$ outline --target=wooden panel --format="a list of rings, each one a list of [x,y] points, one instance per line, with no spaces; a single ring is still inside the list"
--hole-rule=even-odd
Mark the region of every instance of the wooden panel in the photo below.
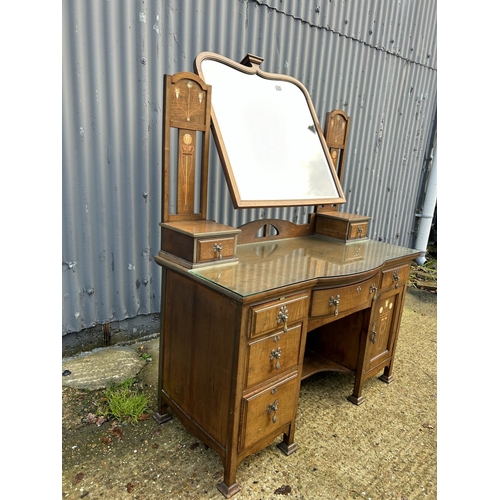
[[[227,238],[218,238],[202,239],[198,240],[197,262],[204,262],[214,260],[219,260],[219,253],[218,249],[220,244],[220,251],[221,259],[230,258],[234,257],[235,253],[235,237],[229,237]]]
[[[195,422],[214,439],[224,447],[227,439],[231,383],[233,378],[235,347],[235,335],[239,328],[239,323],[236,304],[226,297],[215,292],[188,278],[167,270],[165,294],[163,300],[164,313],[162,390]]]
[[[186,73],[178,73],[171,78],[172,85],[169,106],[171,126],[179,128],[189,124],[191,129],[204,130],[206,127],[210,102],[208,98],[208,86],[195,74],[184,72]]]
[[[190,236],[171,229],[167,227],[161,227],[161,249],[167,252],[183,259],[189,262],[193,262],[194,256],[194,239]]]
[[[281,331],[268,337],[249,343],[248,349],[247,372],[247,378],[246,387],[250,387],[265,381],[273,377],[278,376],[293,368],[297,367],[299,363],[299,351],[302,327],[302,323],[290,328],[285,334]]]
[[[339,181],[342,183],[344,171],[344,167],[349,130],[350,118],[346,113],[341,110],[334,110],[327,114],[325,129],[325,139],[328,146],[331,157],[338,175]]]
[[[295,414],[298,399],[299,383],[300,381],[296,373],[294,376],[278,384],[268,388],[252,396],[243,399],[242,410],[242,426],[241,433],[240,450],[251,446],[267,436],[274,435],[283,425],[293,421]]]
[[[365,359],[364,372],[368,372],[378,366],[386,364],[393,354],[393,348],[399,326],[400,311],[403,294],[399,293],[394,290],[390,290],[380,295],[374,306],[369,328],[367,353]]]
[[[372,285],[376,286],[376,281],[372,278],[359,283],[344,287],[337,287],[315,290],[312,292],[310,317],[318,317],[330,315],[337,316],[356,310],[363,309],[369,307],[373,298],[374,292]]]
[[[178,139],[178,154],[177,177],[177,214],[193,214],[195,201],[195,179],[196,157],[196,133],[185,129],[180,129]]]
[[[327,123],[325,133],[325,139],[329,148],[345,148],[347,141],[349,118],[342,110],[334,110],[328,114]]]
[[[258,242],[262,242],[280,239],[304,236],[310,236],[313,232],[313,228],[312,224],[295,224],[289,221],[277,219],[260,219],[240,226],[241,234],[239,238],[239,243],[244,244]]]
[[[162,221],[166,222],[175,220],[206,219],[206,211],[208,180],[208,166],[210,134],[211,87],[195,74],[187,72],[181,72],[174,75],[164,75],[162,138],[163,149],[162,158]],[[171,144],[171,129],[178,129],[178,143],[177,148],[178,154],[177,165],[170,164]],[[200,181],[197,193],[194,184],[196,166],[198,167]],[[201,133],[202,147],[196,148],[196,131]],[[170,186],[171,170],[175,173],[174,177],[177,178],[177,186]],[[176,199],[176,213],[170,213],[170,201]],[[195,213],[195,199],[199,199],[200,213]],[[200,158],[195,162],[195,153],[200,150]]]
[[[410,266],[408,265],[404,265],[382,271],[382,275],[381,290],[384,290],[389,287],[398,287],[404,285],[407,281],[409,276]]]
[[[299,294],[294,296],[276,300],[252,307],[250,310],[250,337],[264,334],[278,328],[282,329],[295,322],[303,319],[307,316],[308,298],[308,294]]]
[[[340,239],[347,240],[348,234],[349,223],[346,221],[341,221],[333,219],[316,216],[316,233],[331,237]]]

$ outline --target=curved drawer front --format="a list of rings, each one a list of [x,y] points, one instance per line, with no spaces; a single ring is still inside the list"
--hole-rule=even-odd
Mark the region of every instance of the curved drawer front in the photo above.
[[[389,269],[382,272],[381,291],[392,287],[397,288],[402,285],[406,284],[409,277],[410,266],[408,264]]]
[[[337,316],[351,311],[363,309],[369,307],[377,289],[377,278],[370,278],[370,279],[353,285],[313,290],[311,302],[311,310],[310,317]]]
[[[247,380],[246,387],[250,387],[267,380],[273,377],[278,376],[290,369],[298,367],[299,359],[299,350],[301,335],[302,323],[292,326],[285,334],[280,330],[275,334],[249,343],[248,349]]]
[[[294,419],[298,396],[300,379],[295,375],[252,396],[243,399],[242,410],[241,433],[240,450],[253,445],[262,439],[275,433],[284,425],[290,422]]]
[[[291,324],[304,319],[307,315],[308,300],[309,296],[305,293],[272,301],[256,306],[250,307],[250,329],[249,336],[253,337],[267,333],[278,328],[282,331],[286,331]]]

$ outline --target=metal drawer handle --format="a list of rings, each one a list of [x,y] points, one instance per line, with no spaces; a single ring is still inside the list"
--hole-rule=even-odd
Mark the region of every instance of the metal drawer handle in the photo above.
[[[274,402],[274,403],[268,405],[267,413],[270,415],[273,411],[274,413],[274,414],[272,418],[273,423],[276,423],[277,419],[278,404],[278,400],[277,398]]]
[[[272,363],[275,358],[277,361],[275,368],[278,370],[280,369],[280,365],[281,349],[279,346],[276,350],[274,349],[273,348],[270,354],[270,360]]]
[[[372,284],[370,287],[370,294],[376,293],[378,289],[375,285],[376,284]]]
[[[338,314],[338,308],[340,301],[340,295],[335,296],[337,297],[331,296],[328,303],[329,307],[331,307],[334,305],[335,305],[334,316],[337,316]]]
[[[363,229],[361,226],[358,226],[357,229],[358,237],[362,237]]]
[[[395,287],[398,288],[399,284],[399,269],[396,269],[393,274],[393,278],[392,279],[395,284]]]
[[[217,254],[218,254],[218,259],[221,260],[222,258],[222,253],[223,247],[221,243],[215,243],[213,247],[213,252]]]
[[[277,317],[277,323],[279,324],[284,321],[284,326],[283,330],[285,334],[287,331],[288,314],[289,314],[288,310],[286,306],[286,305],[281,306],[281,307]]]

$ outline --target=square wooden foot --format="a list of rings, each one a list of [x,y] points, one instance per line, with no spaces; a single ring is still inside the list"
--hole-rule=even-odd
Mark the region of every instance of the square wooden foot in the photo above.
[[[349,396],[348,395],[347,400],[354,404],[358,406],[364,403],[365,399],[363,396],[354,396],[354,394],[353,394]]]
[[[173,418],[170,414],[166,413],[162,415],[161,415],[157,412],[156,411],[153,415],[154,420],[159,424],[162,424],[172,419]]]
[[[241,486],[236,482],[229,487],[223,482],[216,484],[217,489],[226,497],[224,498],[230,498],[241,490]]]
[[[387,376],[384,374],[383,374],[377,378],[380,378],[378,379],[388,384],[391,384],[389,383],[393,382],[394,378],[392,375],[388,376]]]
[[[298,449],[298,445],[296,443],[292,443],[289,445],[283,441],[278,444],[277,443],[277,448],[281,450],[284,454],[288,456],[290,455]]]

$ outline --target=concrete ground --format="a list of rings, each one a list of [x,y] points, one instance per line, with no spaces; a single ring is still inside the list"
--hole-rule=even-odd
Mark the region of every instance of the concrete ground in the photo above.
[[[375,377],[366,381],[363,392],[367,402],[357,408],[345,398],[352,392],[353,376],[340,373],[318,374],[302,382],[296,425],[296,439],[299,449],[287,458],[275,446],[280,440],[242,461],[236,474],[242,489],[234,499],[277,499],[283,496],[292,499],[353,499],[378,500],[383,499],[410,500],[437,499],[437,294],[411,288],[407,295],[398,342],[393,383],[388,386]],[[101,388],[111,381],[119,382],[132,376],[138,376],[144,392],[150,396],[151,412],[156,410],[159,338],[126,346],[113,346],[63,359],[62,370],[72,373],[62,377],[63,405],[63,429],[62,498],[145,499],[223,499],[215,486],[222,478],[223,467],[218,455],[191,436],[176,419],[160,425],[150,418],[135,425],[116,426],[112,421],[99,425],[86,422],[86,417],[95,410]],[[144,353],[151,354],[151,361],[144,360]]]

